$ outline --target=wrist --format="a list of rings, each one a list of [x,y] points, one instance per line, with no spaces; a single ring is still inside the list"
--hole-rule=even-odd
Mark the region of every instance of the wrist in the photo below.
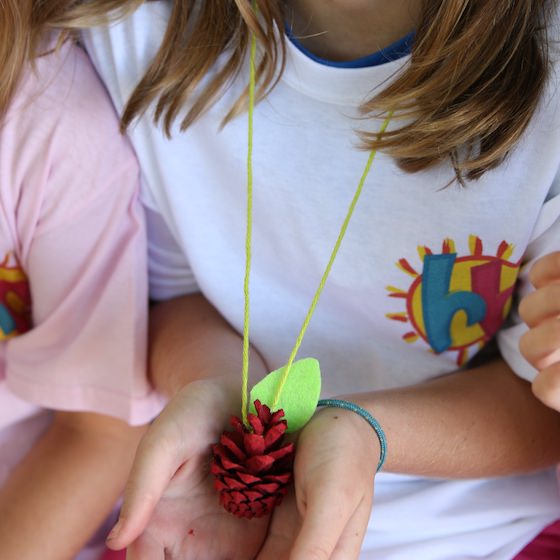
[[[166,417],[170,415],[181,419],[187,411],[197,411],[194,415],[192,429],[204,432],[205,436],[202,440],[215,441],[229,423],[230,418],[234,415],[239,415],[241,407],[241,385],[239,379],[234,379],[230,376],[215,377],[195,380],[181,388],[161,415]]]
[[[228,411],[228,414],[237,413],[241,403],[241,384],[240,375],[222,375],[209,378],[204,378],[195,380],[189,383],[182,388],[179,393],[185,395],[196,393],[203,398],[211,400],[220,410]]]
[[[372,452],[374,457],[378,458],[375,470],[376,473],[382,468],[385,461],[387,445],[385,433],[378,421],[371,415],[369,411],[352,401],[341,399],[321,399],[318,404],[319,407],[324,407],[325,411],[331,411],[331,419],[336,420],[342,418],[348,426],[347,432],[349,436],[357,438],[357,442],[361,447],[364,452]]]
[[[171,399],[186,387],[190,387],[195,384],[203,386],[207,383],[225,388],[231,392],[241,393],[241,372],[242,368],[241,357],[241,350],[240,346],[234,356],[232,352],[221,354],[217,353],[212,359],[198,360],[198,363],[192,362],[174,368],[172,372],[154,368],[152,363],[151,381],[157,389]],[[255,349],[251,346],[249,361],[250,367],[249,378],[252,385],[269,373],[266,362]]]

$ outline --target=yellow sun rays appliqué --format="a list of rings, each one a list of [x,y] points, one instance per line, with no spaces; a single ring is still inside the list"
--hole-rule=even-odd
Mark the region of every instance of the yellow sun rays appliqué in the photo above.
[[[404,302],[404,311],[396,311],[385,314],[387,318],[411,326],[402,335],[403,341],[410,344],[423,340],[433,352],[438,354],[449,351],[457,352],[457,365],[464,365],[472,355],[492,339],[510,310],[512,294],[521,263],[509,261],[514,251],[514,246],[502,240],[494,254],[485,254],[483,241],[472,234],[469,238],[469,255],[458,256],[455,243],[452,239],[444,239],[439,254],[426,246],[418,247],[419,264],[412,264],[405,258],[400,259],[395,266],[412,280],[407,289],[387,285],[388,297]]]

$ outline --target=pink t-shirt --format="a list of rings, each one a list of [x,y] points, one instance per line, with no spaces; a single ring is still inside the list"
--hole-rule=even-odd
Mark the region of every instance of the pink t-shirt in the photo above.
[[[160,411],[163,402],[147,383],[145,365],[147,300],[145,227],[137,196],[139,174],[135,158],[127,140],[119,134],[117,117],[84,52],[68,42],[59,52],[39,58],[35,72],[28,71],[0,128],[0,485],[48,425],[51,410],[90,411],[118,417],[132,424],[147,423]]]

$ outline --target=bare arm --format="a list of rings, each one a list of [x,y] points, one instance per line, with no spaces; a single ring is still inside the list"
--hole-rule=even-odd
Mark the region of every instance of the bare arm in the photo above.
[[[130,427],[123,422],[109,417],[86,413],[57,413],[51,427],[15,470],[0,492],[0,549],[2,558],[25,560],[71,560],[93,535],[114,506],[126,480],[138,441],[144,431],[143,427]]]
[[[487,477],[532,471],[556,463],[560,455],[560,416],[547,409],[532,396],[529,384],[515,376],[501,359],[479,368],[449,375],[417,386],[367,394],[349,395],[348,399],[366,408],[376,416],[387,433],[388,451],[385,469],[389,471],[445,478]],[[295,499],[284,504],[273,514],[269,534],[257,558],[261,560],[289,557],[294,560],[341,558],[357,558],[370,515],[374,490],[374,474],[380,451],[378,441],[367,422],[351,411],[328,408],[319,411],[300,433],[294,471]]]
[[[349,397],[371,411],[387,432],[390,449],[385,467],[387,471],[456,478],[493,476],[533,470],[550,465],[560,460],[560,415],[544,406],[532,395],[530,385],[514,374],[501,359],[481,367],[444,376],[420,385]],[[229,376],[232,388],[238,389],[241,369],[241,338],[203,296],[197,294],[160,304],[153,310],[151,368],[154,384],[171,396],[187,383],[196,379]],[[250,361],[257,362],[264,372],[264,363],[255,350]]]
[[[242,349],[240,336],[201,294],[193,294],[156,304],[150,311],[150,375],[153,383],[160,392],[172,397],[190,382],[208,379],[219,379],[228,383],[234,391],[240,392],[242,364]],[[250,370],[259,377],[267,372],[266,363],[253,347],[250,356]],[[237,404],[239,400],[237,393],[233,404]]]
[[[560,460],[560,414],[547,408],[532,395],[530,384],[516,376],[501,359],[475,369],[448,375],[420,385],[368,394],[354,395],[348,397],[369,410],[380,422],[387,434],[389,450],[385,467],[386,471],[450,478],[469,478],[498,476],[532,471],[552,465]]]
[[[156,541],[158,550],[185,546],[185,558],[189,558],[189,539],[183,535],[186,518],[193,527],[198,517],[187,509],[198,493],[181,491],[200,463],[207,474],[208,444],[216,441],[231,412],[239,410],[239,385],[241,362],[241,338],[203,297],[197,294],[162,304],[152,311],[151,362],[152,379],[159,388],[174,398],[142,442],[129,483],[121,519],[114,532],[110,547],[117,548],[132,544],[133,558],[150,559],[140,549]],[[347,398],[370,410],[387,432],[389,450],[385,469],[389,471],[450,478],[479,477],[530,471],[553,464],[560,459],[560,417],[533,398],[529,384],[517,377],[501,359],[479,368],[448,375],[417,386],[351,396]],[[329,537],[334,548],[344,527],[350,527],[352,551],[359,544],[370,513],[373,477],[380,450],[369,425],[353,412],[322,408],[301,432],[296,461],[296,495],[305,505],[305,530],[299,531],[304,513],[288,501],[272,517],[273,526],[257,558],[283,558],[281,551],[306,559]],[[226,535],[219,541],[225,557],[240,558],[252,557],[250,551],[239,557],[239,543],[249,544],[247,550],[259,550],[258,535],[238,533],[248,527],[235,527],[231,541]],[[221,523],[233,523],[234,518],[219,513],[216,496],[210,482],[204,519],[219,518]],[[349,486],[338,482],[349,479],[355,497],[340,528],[340,507],[336,510],[336,519],[325,520],[321,512],[332,512],[332,503],[349,505]],[[160,519],[183,507],[185,511],[174,530],[162,531]],[[255,351],[250,361],[263,374],[267,367]],[[218,541],[209,539],[199,541],[210,547]],[[191,462],[193,471],[184,469]],[[358,524],[346,523],[350,517]]]

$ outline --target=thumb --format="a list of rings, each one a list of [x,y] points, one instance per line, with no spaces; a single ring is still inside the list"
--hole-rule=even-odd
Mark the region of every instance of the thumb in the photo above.
[[[124,500],[119,519],[107,538],[107,545],[110,549],[117,550],[125,548],[141,535],[149,523],[155,508],[172,478],[180,466],[182,461],[177,451],[178,445],[174,444],[174,439],[170,437],[161,430],[156,422],[150,428],[139,445],[124,493]]]

